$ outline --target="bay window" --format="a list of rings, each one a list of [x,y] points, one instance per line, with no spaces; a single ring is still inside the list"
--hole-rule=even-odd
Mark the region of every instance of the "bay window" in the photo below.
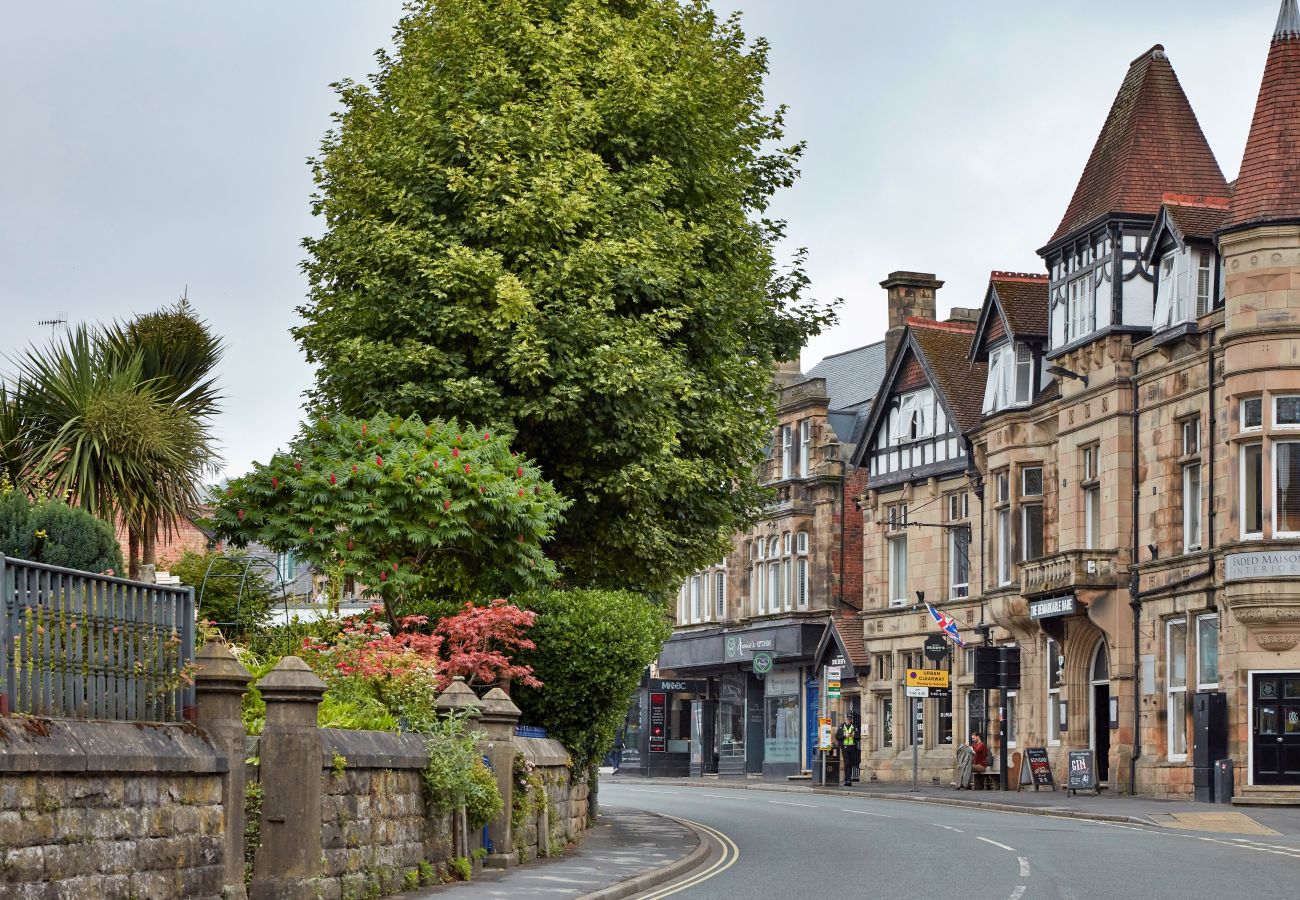
[[[1039,467],[1027,467],[1022,469],[1020,518],[1021,522],[1020,545],[1020,557],[1022,561],[1037,559],[1043,555],[1043,505],[1041,501],[1043,494],[1043,469]]]
[[[1274,537],[1300,537],[1300,441],[1275,441],[1273,445],[1274,457],[1273,487]]]
[[[1011,407],[1028,404],[1033,398],[1033,378],[1034,364],[1032,348],[1024,342],[1004,344],[989,352],[989,362],[983,408],[983,412],[987,414]]]
[[[1263,531],[1262,506],[1262,443],[1244,444],[1240,449],[1241,526],[1243,539],[1261,539]]]

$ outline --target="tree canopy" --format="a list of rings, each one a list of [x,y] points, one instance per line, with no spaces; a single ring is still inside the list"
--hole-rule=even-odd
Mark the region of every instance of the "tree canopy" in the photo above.
[[[783,268],[773,254],[784,225],[767,214],[771,195],[793,182],[802,145],[783,142],[783,110],[764,111],[767,44],[747,41],[735,17],[720,21],[702,0],[427,0],[413,3],[396,29],[396,51],[378,54],[378,71],[365,83],[336,84],[343,105],[313,164],[323,234],[304,241],[310,297],[295,335],[318,370],[313,399],[331,414],[368,415],[375,411],[511,424],[523,450],[574,503],[549,549],[567,583],[661,592],[727,552],[729,535],[757,513],[763,498],[752,473],[770,433],[772,372],[832,317],[805,297],[801,253]]]
[[[382,598],[395,622],[401,600],[431,597],[464,601],[487,599],[545,584],[556,571],[541,549],[565,508],[551,484],[542,479],[536,465],[511,451],[507,435],[463,430],[456,422],[403,420],[379,414],[365,420],[338,417],[305,424],[290,446],[245,476],[231,481],[216,499],[213,516],[218,532],[240,547],[255,540],[278,552],[289,551],[327,571],[337,565],[373,594]]]

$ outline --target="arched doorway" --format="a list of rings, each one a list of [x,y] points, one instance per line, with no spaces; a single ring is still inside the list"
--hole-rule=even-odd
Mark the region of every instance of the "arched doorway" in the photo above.
[[[1110,739],[1110,685],[1108,659],[1106,642],[1103,638],[1098,643],[1089,668],[1090,682],[1090,746],[1095,752],[1095,762],[1098,782],[1108,782]]]

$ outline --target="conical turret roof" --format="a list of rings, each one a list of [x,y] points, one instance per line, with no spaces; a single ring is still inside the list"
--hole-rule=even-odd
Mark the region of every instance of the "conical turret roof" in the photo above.
[[[1155,46],[1132,62],[1064,216],[1049,244],[1093,221],[1113,212],[1155,216],[1166,192],[1171,191],[1184,194],[1226,196],[1228,186],[1162,45]]]
[[[1233,196],[1231,215],[1226,227],[1231,228],[1264,222],[1300,220],[1300,4],[1295,0],[1283,0],[1267,61],[1240,173]]]

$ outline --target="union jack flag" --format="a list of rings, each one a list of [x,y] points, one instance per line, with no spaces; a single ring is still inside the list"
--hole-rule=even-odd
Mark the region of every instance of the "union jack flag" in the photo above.
[[[926,605],[929,612],[943,633],[959,647],[964,648],[964,643],[958,631],[958,625],[955,619],[943,612],[938,610],[927,602]]]

